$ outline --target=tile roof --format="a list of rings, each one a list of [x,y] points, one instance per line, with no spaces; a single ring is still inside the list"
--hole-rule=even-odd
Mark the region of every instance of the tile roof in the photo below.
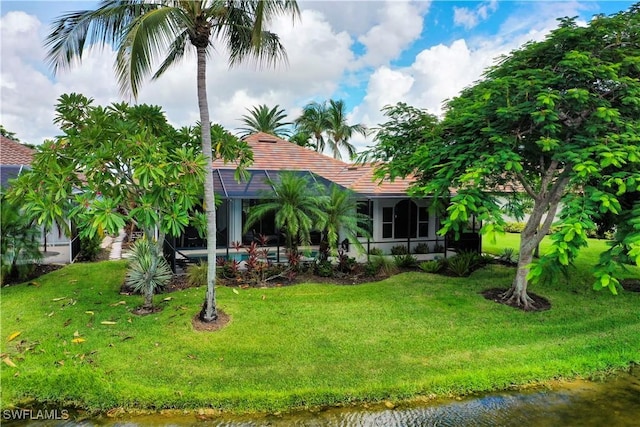
[[[374,165],[370,164],[360,165],[350,164],[300,146],[266,133],[257,133],[244,138],[253,151],[254,161],[250,169],[280,170],[298,170],[309,171],[338,184],[351,189],[357,193],[371,197],[398,196],[405,196],[412,179],[397,179],[393,182],[386,180],[379,182],[373,178]],[[220,169],[230,169],[235,166],[231,164],[223,165],[215,160],[212,164]]]
[[[30,165],[32,161],[34,150],[19,143],[3,136],[0,136],[0,165]]]

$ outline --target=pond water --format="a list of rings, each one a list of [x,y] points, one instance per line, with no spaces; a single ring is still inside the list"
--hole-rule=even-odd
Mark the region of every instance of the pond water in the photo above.
[[[565,426],[598,427],[602,426],[617,427],[640,426],[640,367],[636,366],[630,373],[622,373],[604,382],[591,382],[579,381],[551,390],[534,390],[523,392],[504,392],[457,400],[405,405],[390,409],[382,405],[368,407],[334,408],[321,411],[310,411],[279,415],[225,416],[210,416],[192,413],[187,415],[159,414],[120,418],[101,417],[81,420],[9,423],[6,425],[91,426],[95,425],[131,427],[144,426],[222,426],[226,427],[281,426],[347,426],[499,426],[530,427]],[[71,414],[72,418],[81,414]]]

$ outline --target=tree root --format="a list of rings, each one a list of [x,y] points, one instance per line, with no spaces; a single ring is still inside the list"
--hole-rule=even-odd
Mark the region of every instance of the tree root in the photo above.
[[[521,307],[525,310],[531,310],[535,309],[535,301],[528,296],[526,292],[520,293],[516,293],[512,286],[509,290],[500,295],[501,299],[507,304],[516,306]]]

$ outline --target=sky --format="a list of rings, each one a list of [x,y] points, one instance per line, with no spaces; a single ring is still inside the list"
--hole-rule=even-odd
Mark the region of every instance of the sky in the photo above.
[[[585,25],[595,14],[609,14],[628,9],[634,1],[404,1],[400,0],[378,1],[316,1],[298,0],[302,18],[292,24],[291,18],[279,18],[270,23],[270,29],[278,34],[287,52],[288,62],[273,68],[259,69],[250,64],[229,68],[224,50],[216,49],[208,60],[207,87],[211,120],[236,133],[247,110],[262,104],[283,107],[291,121],[300,115],[303,106],[312,101],[344,99],[351,124],[360,123],[372,129],[385,121],[381,108],[401,101],[442,116],[444,101],[479,79],[486,68],[492,65],[497,57],[508,53],[530,40],[540,40],[557,25],[557,17],[572,16]],[[62,94],[74,92],[93,98],[98,106],[123,101],[160,105],[173,126],[193,125],[198,119],[195,52],[157,80],[144,82],[137,100],[120,95],[113,71],[115,54],[111,47],[91,49],[80,65],[53,75],[45,63],[46,50],[42,45],[53,20],[66,12],[95,8],[98,1],[0,1],[0,123],[22,141],[37,145],[61,133],[53,123],[55,102]],[[356,136],[350,141],[360,150],[373,144],[372,137]]]

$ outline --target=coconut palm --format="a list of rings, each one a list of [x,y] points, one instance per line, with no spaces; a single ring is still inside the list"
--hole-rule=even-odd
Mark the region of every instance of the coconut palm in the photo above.
[[[295,122],[298,133],[310,135],[314,138],[316,151],[320,152],[324,151],[325,147],[324,133],[327,127],[326,112],[326,102],[320,103],[314,101],[306,105],[303,109],[303,113]]]
[[[261,64],[274,64],[285,58],[285,51],[277,35],[264,29],[273,18],[281,14],[291,14],[294,18],[300,15],[296,0],[273,0],[269,1],[249,0],[238,1],[230,0],[103,0],[95,10],[86,10],[67,13],[57,18],[46,40],[48,50],[48,60],[54,72],[69,67],[82,59],[85,49],[93,42],[103,45],[113,45],[117,51],[115,71],[122,92],[137,97],[140,84],[150,75],[152,66],[160,56],[165,57],[152,78],[157,78],[183,58],[189,47],[194,47],[197,57],[197,91],[201,126],[202,148],[207,164],[211,164],[212,149],[206,83],[206,55],[213,55],[215,42],[228,50],[230,64],[235,65],[250,58]],[[208,286],[201,319],[205,321],[214,321],[217,317],[215,296],[216,236],[216,217],[212,174],[207,172],[204,187],[204,204],[207,216],[208,258]]]
[[[327,202],[324,196],[317,196],[323,192],[310,181],[309,177],[293,172],[284,172],[279,175],[279,180],[271,179],[266,181],[273,189],[264,194],[265,198],[264,202],[252,208],[248,214],[245,226],[245,231],[249,230],[256,222],[269,213],[275,212],[275,226],[285,233],[287,248],[296,254],[299,244],[306,245],[310,243],[310,234],[312,230],[317,228],[318,224],[322,224],[326,221],[323,207]]]
[[[270,109],[264,104],[249,110],[249,114],[243,115],[241,119],[245,126],[241,129],[240,137],[244,138],[249,135],[262,132],[276,136],[280,138],[286,138],[290,136],[290,132],[289,127],[292,123],[282,121],[287,117],[285,111],[277,105]]]
[[[306,105],[303,109],[302,115],[295,121],[297,132],[312,135],[315,140],[315,149],[319,152],[323,152],[327,146],[330,150],[334,158],[338,159],[342,158],[340,150],[344,148],[352,159],[356,154],[355,147],[349,141],[354,133],[360,133],[366,137],[367,131],[363,124],[349,125],[347,121],[345,104],[343,100],[330,100],[322,103],[312,102]]]
[[[367,136],[367,130],[365,126],[361,124],[348,125],[347,120],[344,100],[329,100],[329,104],[326,113],[326,120],[328,125],[326,131],[328,138],[328,144],[333,153],[334,158],[340,158],[340,148],[345,149],[352,160],[356,153],[355,147],[349,142],[355,132]]]

